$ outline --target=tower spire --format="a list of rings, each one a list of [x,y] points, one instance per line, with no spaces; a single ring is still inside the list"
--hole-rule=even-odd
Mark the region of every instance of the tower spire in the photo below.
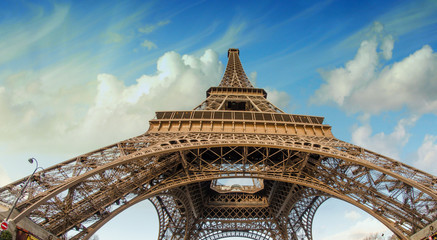
[[[239,49],[234,48],[230,48],[228,51],[228,61],[226,69],[224,75],[220,84],[219,83],[219,87],[226,87],[247,88],[253,88],[253,87],[244,71],[241,63],[239,57]]]

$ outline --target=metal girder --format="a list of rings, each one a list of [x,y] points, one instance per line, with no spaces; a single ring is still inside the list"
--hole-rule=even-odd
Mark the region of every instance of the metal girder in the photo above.
[[[25,210],[33,207],[34,211],[30,211],[29,217],[51,231],[60,235],[78,225],[86,226],[88,222],[99,221],[101,215],[108,211],[108,207],[118,199],[138,189],[144,194],[155,189],[156,195],[162,189],[184,185],[195,187],[191,183],[224,177],[255,177],[280,182],[288,182],[300,186],[317,187],[328,196],[333,190],[337,195],[342,194],[348,198],[339,198],[350,202],[383,219],[392,219],[385,224],[390,224],[391,230],[396,229],[404,235],[410,235],[436,217],[431,214],[436,211],[436,200],[417,187],[427,188],[419,183],[413,186],[389,174],[359,164],[360,161],[347,161],[345,152],[336,158],[314,154],[312,149],[291,150],[282,148],[262,147],[263,139],[251,146],[221,146],[206,144],[196,144],[196,148],[184,148],[185,160],[180,157],[180,149],[174,153],[156,152],[136,160],[132,153],[132,160],[109,166],[104,165],[90,170],[89,175],[79,180],[75,177],[71,177],[75,184],[54,185],[52,189],[37,194],[33,188],[34,195],[19,203],[18,208]],[[303,169],[298,168],[302,159],[297,152],[305,152],[315,155]],[[248,152],[244,166],[242,160],[244,151]],[[234,161],[227,160],[225,156],[233,156]],[[428,191],[435,192],[435,187],[431,185]],[[59,192],[51,197],[47,194],[52,192]],[[74,201],[62,201],[67,197]],[[183,166],[182,161],[186,161],[186,170]],[[9,190],[6,186],[1,193]],[[287,159],[287,164],[279,164]],[[41,201],[44,197],[49,200]],[[407,174],[408,169],[402,171]],[[428,182],[433,183],[431,177]],[[195,204],[200,205],[202,200]],[[39,183],[35,180],[32,184]]]

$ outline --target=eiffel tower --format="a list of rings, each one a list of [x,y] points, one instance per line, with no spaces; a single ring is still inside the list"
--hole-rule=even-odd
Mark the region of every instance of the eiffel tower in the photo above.
[[[333,137],[330,126],[323,123],[324,117],[287,114],[267,100],[267,91],[253,87],[246,75],[240,61],[238,49],[229,49],[227,66],[223,77],[218,87],[211,87],[206,93],[206,100],[191,111],[159,111],[150,122],[149,130],[143,134],[68,160],[37,173],[32,177],[24,197],[18,203],[10,222],[19,226],[21,222],[30,220],[50,234],[48,239],[65,238],[67,232],[70,239],[87,239],[111,219],[138,202],[149,200],[156,208],[159,219],[159,239],[203,239],[211,240],[229,237],[243,237],[251,239],[312,239],[312,224],[315,213],[321,204],[329,198],[340,199],[357,207],[371,215],[391,230],[399,239],[405,239],[437,221],[437,177],[402,163]],[[27,179],[24,178],[0,189],[0,200],[11,206]]]

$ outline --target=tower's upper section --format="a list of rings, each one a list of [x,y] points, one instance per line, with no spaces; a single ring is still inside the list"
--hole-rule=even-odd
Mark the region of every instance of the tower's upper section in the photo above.
[[[219,87],[226,87],[249,88],[253,88],[253,87],[244,71],[241,63],[239,57],[239,49],[232,48],[228,50],[228,61],[226,69],[224,75],[220,84],[219,83]]]
[[[331,127],[323,124],[323,117],[287,114],[267,100],[267,94],[265,90],[260,88],[255,88],[250,82],[243,69],[239,56],[239,50],[234,48],[228,49],[228,63],[222,80],[218,86],[209,88],[206,93],[206,99],[191,111],[161,111],[156,113],[156,118],[150,121],[150,125],[149,132],[201,132],[218,133],[279,134],[317,136],[332,137]]]

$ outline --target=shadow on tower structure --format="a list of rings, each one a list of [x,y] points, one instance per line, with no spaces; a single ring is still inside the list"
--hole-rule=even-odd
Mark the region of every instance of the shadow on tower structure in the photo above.
[[[206,100],[191,111],[158,111],[147,132],[141,135],[74,158],[44,170],[45,177],[36,174],[29,185],[26,197],[19,201],[12,221],[18,224],[25,219],[29,219],[55,236],[62,238],[67,232],[71,239],[87,239],[112,218],[126,209],[143,200],[150,200],[156,208],[159,218],[159,239],[218,239],[226,237],[244,237],[252,239],[312,239],[312,224],[314,215],[320,205],[329,198],[336,198],[352,204],[371,215],[386,226],[401,239],[406,239],[437,220],[437,177],[403,163],[338,139],[331,134],[331,126],[323,124],[324,117],[287,114],[267,100],[267,91],[253,87],[246,75],[240,61],[238,49],[229,49],[227,67],[219,86],[210,88],[206,94]],[[0,189],[0,201],[11,205],[25,178]],[[228,181],[237,178],[241,181]]]

